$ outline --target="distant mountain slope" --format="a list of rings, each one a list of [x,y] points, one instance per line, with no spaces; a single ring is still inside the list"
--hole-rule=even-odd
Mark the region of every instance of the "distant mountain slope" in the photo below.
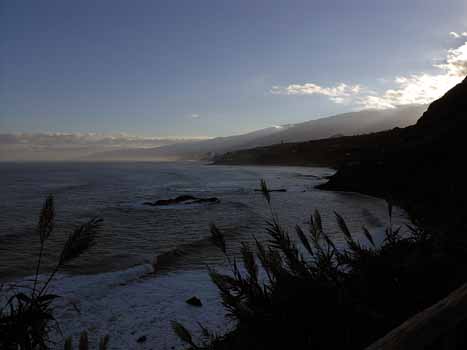
[[[127,149],[108,152],[99,152],[86,157],[87,160],[198,160],[208,158],[215,154],[222,153],[241,148],[242,145],[249,144],[255,144],[254,140],[279,132],[283,127],[271,127],[244,134],[225,137],[219,137],[206,140],[189,142],[164,146],[155,148],[141,148]]]
[[[427,105],[412,105],[386,110],[366,110],[338,115],[330,117],[313,120],[297,124],[277,133],[256,140],[257,145],[270,145],[285,142],[298,142],[325,138],[337,136],[348,136],[371,133],[390,129],[396,127],[404,127],[415,124],[422,113],[426,111]]]
[[[227,152],[286,142],[295,142],[332,137],[339,135],[353,135],[374,132],[396,127],[404,127],[415,123],[418,118],[427,108],[423,105],[417,105],[382,111],[374,110],[368,110],[337,115],[330,117],[313,120],[307,122],[263,129],[245,134],[186,143],[182,144],[176,144],[154,148],[136,149],[97,153],[86,158],[90,160],[188,160],[211,159]]]

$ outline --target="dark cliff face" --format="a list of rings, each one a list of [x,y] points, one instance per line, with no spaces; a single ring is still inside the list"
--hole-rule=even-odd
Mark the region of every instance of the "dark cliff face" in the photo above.
[[[430,105],[428,109],[418,121],[416,126],[423,127],[427,127],[431,126],[442,127],[456,123],[465,123],[467,117],[466,113],[467,109],[467,78],[462,82],[449,91],[441,98]]]
[[[432,104],[415,125],[401,130],[390,136],[393,142],[382,152],[376,153],[366,149],[366,155],[357,161],[344,163],[337,172],[323,188],[330,189],[362,192],[391,198],[400,203],[431,226],[450,226],[465,229],[467,225],[461,220],[467,209],[467,172],[464,160],[467,149],[467,83],[466,79]],[[380,142],[377,137],[374,142]]]

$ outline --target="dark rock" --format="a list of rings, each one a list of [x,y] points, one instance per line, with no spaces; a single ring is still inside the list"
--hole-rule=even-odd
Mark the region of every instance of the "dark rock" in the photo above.
[[[192,201],[197,199],[196,197],[189,195],[181,195],[183,196],[179,196],[173,199],[161,200],[156,201],[154,205],[160,205],[158,206],[169,205],[179,204],[188,201]]]
[[[201,307],[202,305],[202,303],[200,299],[195,296],[191,297],[190,299],[186,300],[186,303],[193,306]]]
[[[199,198],[193,201],[192,203],[219,203],[220,201],[219,199],[215,197],[210,197],[212,198]]]
[[[272,189],[268,190],[268,192],[287,192],[287,190],[285,189]],[[262,190],[260,189],[255,189],[255,192],[262,192]]]
[[[205,203],[219,203],[220,201],[219,199],[215,197],[207,198],[200,198],[189,195],[183,195],[175,198],[158,200],[155,202],[144,202],[143,205],[156,206],[164,206],[180,204],[184,204]]]
[[[146,342],[147,338],[146,336],[142,336],[136,340],[138,341],[136,342],[141,343]]]

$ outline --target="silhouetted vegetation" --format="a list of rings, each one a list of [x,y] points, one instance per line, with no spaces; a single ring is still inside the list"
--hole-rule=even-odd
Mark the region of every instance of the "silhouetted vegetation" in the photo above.
[[[60,332],[59,325],[53,315],[53,301],[60,297],[49,292],[50,285],[58,271],[93,245],[102,220],[98,218],[94,218],[74,230],[64,245],[55,268],[47,275],[41,275],[41,264],[45,246],[49,237],[53,233],[55,225],[55,212],[53,196],[48,196],[41,211],[37,228],[37,235],[40,241],[40,246],[35,273],[33,280],[22,285],[9,285],[8,291],[4,288],[5,293],[10,292],[11,296],[7,298],[6,303],[0,309],[0,349],[26,350],[49,349],[51,345],[50,335],[52,331]],[[80,343],[86,344],[87,335]],[[109,340],[105,340],[102,344],[106,345]],[[69,342],[71,347],[71,339]]]
[[[211,269],[210,274],[219,291],[228,314],[238,322],[235,330],[221,337],[207,336],[212,341],[196,345],[188,331],[179,324],[177,334],[194,348],[219,349],[361,349],[378,339],[410,317],[433,304],[466,281],[467,261],[467,247],[464,243],[455,250],[450,249],[451,244],[441,235],[436,235],[416,226],[409,226],[403,231],[392,226],[392,204],[387,205],[389,221],[382,244],[377,246],[371,234],[366,228],[362,228],[365,242],[356,240],[341,216],[336,213],[336,220],[346,241],[345,248],[338,249],[325,231],[318,210],[311,215],[307,230],[297,225],[294,237],[281,226],[280,221],[271,204],[271,196],[264,181],[260,184],[271,212],[271,217],[266,227],[270,240],[264,244],[256,240],[254,248],[243,243],[241,250],[242,268],[227,252],[227,243],[221,231],[215,225],[211,229],[213,243],[224,253],[231,268],[231,274],[226,275]]]

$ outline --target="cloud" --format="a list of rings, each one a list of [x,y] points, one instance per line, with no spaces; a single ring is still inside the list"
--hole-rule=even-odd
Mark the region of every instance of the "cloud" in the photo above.
[[[47,160],[51,159],[58,160],[63,160],[82,157],[95,152],[140,148],[152,148],[177,143],[192,141],[200,138],[192,138],[170,137],[165,138],[157,137],[144,137],[128,135],[123,133],[117,134],[77,133],[18,133],[16,134],[0,134],[0,160]]]
[[[372,95],[362,96],[357,99],[357,103],[366,108],[374,108],[379,109],[394,108],[398,106],[412,104],[427,104],[439,98],[449,90],[464,79],[467,74],[467,41],[458,48],[448,50],[445,60],[441,63],[433,65],[439,70],[439,74],[429,74],[425,73],[415,74],[408,76],[397,77],[394,81],[396,87],[385,91],[379,95]]]
[[[450,32],[449,35],[452,36],[452,37],[457,39],[463,37],[467,37],[467,32],[460,33],[454,32]]]
[[[274,85],[270,92],[273,94],[282,95],[321,95],[329,97],[333,102],[338,103],[344,103],[346,99],[352,96],[360,94],[361,89],[361,85],[348,85],[344,83],[340,83],[335,86],[331,87],[323,87],[313,83],[306,83],[304,84],[292,84],[285,87],[275,86]]]
[[[439,98],[451,88],[462,81],[462,77],[442,74],[438,75],[421,74],[407,77],[399,77],[395,79],[396,88],[387,90],[380,95],[370,95],[359,97],[356,103],[367,109],[383,109],[394,108],[398,106],[414,104],[427,104]]]
[[[467,75],[467,41],[463,45],[455,49],[450,49],[448,52],[447,57],[444,63],[435,65],[435,67],[439,68],[445,71],[446,74],[452,76],[463,76]]]
[[[0,134],[0,145],[11,144],[32,145],[46,147],[67,147],[72,148],[82,146],[95,146],[116,148],[125,147],[154,147],[185,140],[184,138],[172,137],[162,138],[164,137],[148,137],[134,136],[123,133],[111,134],[86,133],[13,133],[11,134]]]
[[[189,115],[189,118],[195,119],[199,119],[200,117],[200,115],[198,114],[193,114]]]
[[[275,94],[296,95],[311,95],[315,94],[327,96],[335,103],[342,104],[349,104],[359,108],[370,109],[388,109],[400,106],[414,104],[427,104],[439,98],[445,93],[465,78],[467,74],[467,41],[458,47],[448,50],[445,59],[441,62],[432,65],[438,71],[434,73],[417,73],[406,76],[397,77],[392,80],[393,88],[377,93],[361,85],[347,85],[343,83],[339,83],[335,87],[325,88],[312,83],[301,84],[292,84],[283,88],[276,86],[272,88],[271,93]],[[467,37],[467,31],[461,34],[454,32],[449,34],[458,38],[463,37]]]

